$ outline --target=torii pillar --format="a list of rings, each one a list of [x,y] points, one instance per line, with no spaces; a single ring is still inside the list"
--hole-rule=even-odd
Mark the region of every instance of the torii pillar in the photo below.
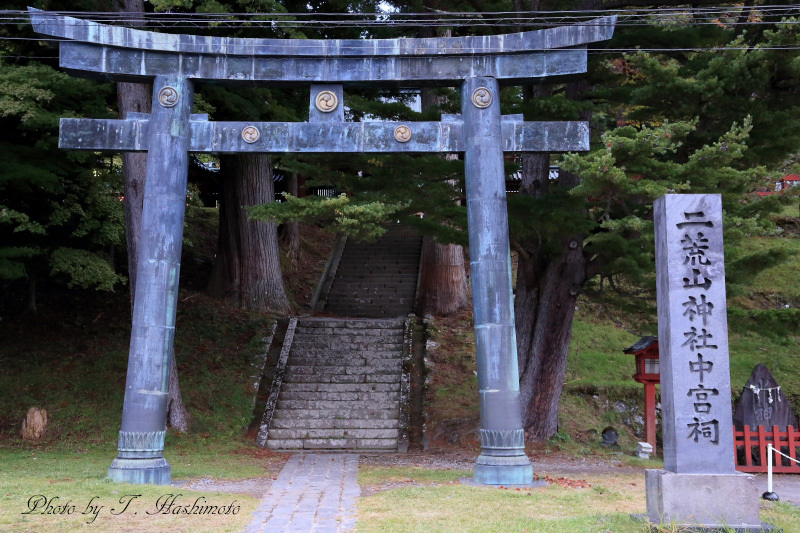
[[[504,169],[503,164],[499,86],[496,79],[487,77],[468,78],[461,88],[462,114],[467,134],[464,156],[475,340],[481,426],[479,431],[482,451],[475,464],[474,477],[476,482],[488,484],[530,484],[533,478],[532,465],[525,454],[519,397],[519,379],[512,293],[511,267]]]

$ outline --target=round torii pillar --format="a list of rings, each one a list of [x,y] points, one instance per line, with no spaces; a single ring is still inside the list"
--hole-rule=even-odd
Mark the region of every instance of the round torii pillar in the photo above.
[[[503,154],[498,80],[490,77],[467,78],[462,88],[462,112],[465,134],[465,173],[476,356],[479,392],[481,453],[475,462],[474,479],[479,483],[500,485],[531,484],[533,477],[532,466],[524,451],[524,439],[519,398],[519,380],[512,294],[511,268]]]
[[[140,484],[170,484],[172,470],[163,456],[171,361],[173,350],[188,166],[189,122],[193,99],[193,85],[188,79],[172,76],[159,76],[154,79],[153,108],[150,118],[149,143],[139,251],[129,359],[117,456],[108,469],[108,476],[113,481]]]

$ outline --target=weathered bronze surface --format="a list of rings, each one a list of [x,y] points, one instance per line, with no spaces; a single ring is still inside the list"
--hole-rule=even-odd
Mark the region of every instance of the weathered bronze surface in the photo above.
[[[464,153],[481,419],[481,453],[475,464],[475,480],[489,484],[530,484],[533,470],[525,454],[520,412],[503,156],[503,152],[557,152],[589,149],[587,122],[525,122],[521,115],[500,116],[499,85],[531,82],[544,77],[572,76],[586,71],[586,44],[611,38],[616,17],[605,17],[580,25],[504,35],[418,39],[327,40],[240,39],[155,33],[30,10],[36,32],[65,39],[60,45],[60,66],[78,75],[116,80],[155,81],[154,98],[159,103],[150,114],[131,114],[124,120],[62,119],[59,146],[70,149],[148,152],[147,184],[130,359],[118,455],[108,472],[112,479],[137,483],[169,483],[170,470],[162,455],[168,374],[172,349],[188,152],[240,153],[335,152],[390,153]],[[205,82],[263,86],[311,86],[308,123],[216,122],[190,112],[193,84]],[[440,122],[345,122],[343,87],[363,85],[398,87],[462,86],[462,115],[444,115]]]

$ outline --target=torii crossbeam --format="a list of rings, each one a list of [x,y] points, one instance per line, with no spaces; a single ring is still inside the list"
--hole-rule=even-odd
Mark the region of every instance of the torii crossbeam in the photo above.
[[[500,116],[499,87],[573,75],[586,72],[586,44],[611,38],[616,17],[604,17],[580,25],[494,36],[409,39],[329,40],[243,39],[152,33],[29,9],[35,32],[66,39],[60,43],[60,66],[77,75],[121,81],[153,82],[153,107],[151,114],[130,114],[122,120],[62,119],[59,142],[61,148],[101,151],[147,151],[147,172],[129,361],[118,454],[109,469],[109,478],[119,482],[169,484],[171,468],[163,457],[169,370],[172,357],[189,152],[241,153],[338,152],[383,153],[464,153],[468,220],[481,425],[480,436],[482,451],[474,466],[475,481],[495,485],[530,484],[533,470],[525,453],[519,401],[519,382],[513,307],[503,152],[557,152],[587,150],[590,139],[586,122],[525,122],[521,115]],[[212,122],[204,115],[191,115],[194,84],[202,82],[257,86],[311,86],[309,122]],[[443,116],[440,122],[389,122],[357,123],[344,121],[343,87],[365,85],[398,87],[461,86],[462,114]]]

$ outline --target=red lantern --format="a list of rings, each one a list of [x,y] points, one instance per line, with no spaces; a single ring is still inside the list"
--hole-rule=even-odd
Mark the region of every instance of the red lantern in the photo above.
[[[644,395],[645,411],[644,416],[646,440],[656,450],[655,385],[660,383],[660,370],[658,340],[656,336],[644,336],[632,346],[623,350],[624,353],[635,355],[636,372],[633,376],[633,380],[644,384]]]

